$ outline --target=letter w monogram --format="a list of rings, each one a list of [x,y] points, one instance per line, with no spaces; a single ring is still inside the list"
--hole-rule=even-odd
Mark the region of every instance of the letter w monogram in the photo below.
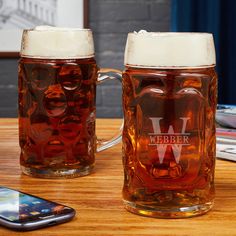
[[[189,135],[189,133],[185,133],[187,122],[190,118],[184,117],[180,117],[180,118],[183,122],[181,132],[177,133],[175,133],[172,125],[170,125],[167,133],[162,133],[161,130],[160,121],[164,118],[160,117],[153,117],[149,119],[152,121],[153,129],[154,132],[153,133],[149,133],[150,137],[150,140],[152,140],[151,144],[148,145],[156,145],[158,152],[159,159],[160,163],[164,163],[163,162],[167,147],[169,144],[172,148],[173,152],[176,163],[179,163],[182,147],[182,146],[186,145],[190,145],[186,143],[163,143],[165,144],[159,143],[153,143],[153,141],[155,138],[156,137],[164,135],[166,136],[170,136],[177,135],[180,137]]]

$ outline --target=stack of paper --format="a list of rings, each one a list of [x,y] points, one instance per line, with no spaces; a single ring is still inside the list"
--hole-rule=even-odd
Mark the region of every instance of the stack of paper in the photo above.
[[[217,123],[221,125],[221,127],[216,129],[217,144],[216,147],[216,156],[219,158],[225,159],[233,161],[236,161],[236,110],[235,106],[224,105],[220,105],[218,108],[216,115],[216,119]]]
[[[232,161],[236,161],[236,129],[229,129],[221,128],[217,128],[217,132],[216,133],[217,137],[217,141],[216,150],[217,151],[216,155],[218,158],[227,159]]]

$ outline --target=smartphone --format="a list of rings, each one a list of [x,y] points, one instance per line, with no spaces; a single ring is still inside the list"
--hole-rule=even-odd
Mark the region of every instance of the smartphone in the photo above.
[[[72,219],[75,215],[75,210],[67,206],[50,201],[22,192],[5,187],[0,187],[0,225],[1,225],[14,230],[25,231],[34,230],[40,228],[54,225],[66,222]]]

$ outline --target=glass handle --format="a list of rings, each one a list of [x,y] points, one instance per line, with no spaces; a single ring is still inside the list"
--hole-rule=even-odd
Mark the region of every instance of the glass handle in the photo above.
[[[121,84],[122,82],[122,71],[114,69],[107,68],[103,68],[99,70],[98,74],[98,78],[97,83],[98,85],[106,81],[111,80],[118,80]],[[119,143],[122,139],[122,134],[124,121],[123,119],[122,125],[121,125],[117,134],[109,140],[103,140],[97,139],[97,152],[100,152],[109,148]]]

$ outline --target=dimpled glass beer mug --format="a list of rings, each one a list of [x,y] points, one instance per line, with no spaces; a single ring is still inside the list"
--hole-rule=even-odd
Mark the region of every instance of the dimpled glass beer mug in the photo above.
[[[123,74],[123,106],[125,123],[123,133],[123,154],[124,176],[123,196],[125,207],[128,211],[143,215],[164,218],[174,218],[189,217],[206,213],[212,208],[214,199],[214,177],[215,155],[215,121],[217,78],[215,70],[215,52],[212,34],[202,33],[154,33],[142,31],[140,33],[129,33],[125,51],[125,64],[126,68]]]
[[[20,160],[20,164],[23,172],[28,175],[44,178],[71,177],[83,176],[88,174],[93,170],[95,160],[94,156],[95,152],[103,150],[117,143],[121,138],[119,134],[111,140],[106,142],[100,142],[96,139],[95,130],[95,114],[96,84],[104,80],[117,78],[121,79],[121,75],[115,70],[105,70],[107,74],[99,69],[94,58],[94,49],[92,33],[90,29],[80,29],[58,28],[41,26],[31,30],[24,30],[22,39],[21,58],[19,62],[19,135],[21,151]]]

